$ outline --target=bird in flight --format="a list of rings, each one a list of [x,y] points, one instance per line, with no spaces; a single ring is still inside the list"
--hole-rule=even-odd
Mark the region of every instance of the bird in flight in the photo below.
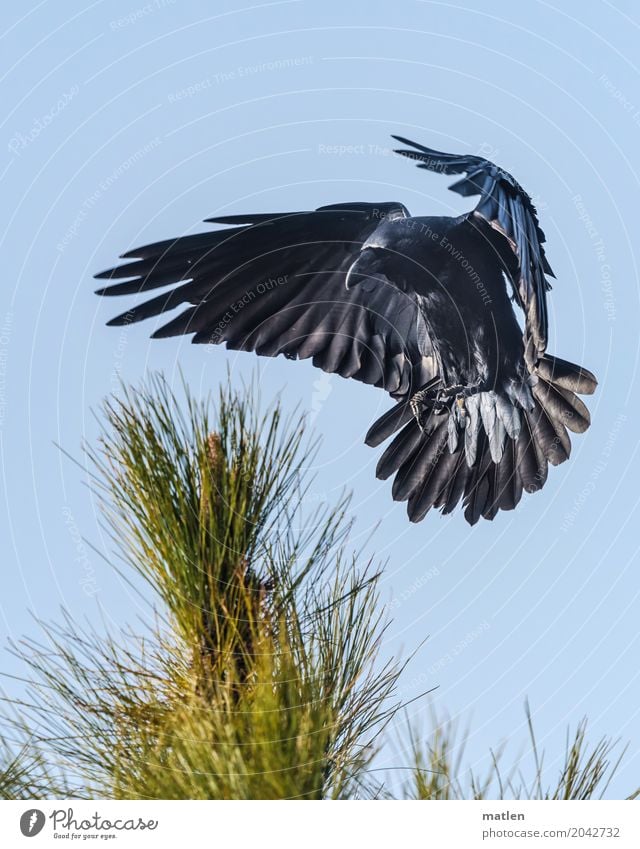
[[[228,349],[296,359],[310,358],[316,367],[384,389],[396,403],[369,428],[365,443],[374,447],[393,437],[378,463],[376,473],[382,480],[394,475],[392,498],[406,502],[410,521],[421,521],[432,507],[448,515],[461,502],[470,525],[516,507],[524,493],[542,489],[549,467],[567,460],[571,446],[568,430],[580,434],[590,425],[589,413],[578,395],[593,393],[597,384],[590,371],[547,353],[549,277],[554,277],[543,248],[544,239],[531,198],[510,174],[480,156],[442,153],[394,135],[403,148],[396,151],[424,169],[448,175],[464,175],[449,187],[462,196],[480,196],[475,209],[457,217],[412,216],[402,203],[342,203],[302,212],[221,216],[206,220],[224,227],[143,246],[121,255],[131,261],[96,275],[98,279],[121,280],[98,290],[101,295],[128,295],[171,287],[111,320],[109,325],[126,325],[189,305],[152,334],[155,339],[191,333],[193,343],[225,343]],[[520,323],[513,306],[522,311]]]

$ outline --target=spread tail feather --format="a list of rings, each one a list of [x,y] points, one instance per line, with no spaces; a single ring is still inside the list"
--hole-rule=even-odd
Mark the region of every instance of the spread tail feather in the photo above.
[[[583,433],[590,424],[589,412],[576,393],[591,394],[597,385],[594,376],[585,369],[546,354],[537,367],[527,409],[516,400],[494,392],[481,392],[467,398],[467,416],[463,423],[453,401],[450,407],[426,407],[422,425],[418,423],[407,400],[399,402],[372,425],[366,437],[367,444],[375,447],[394,434],[394,438],[380,458],[376,470],[377,478],[386,479],[395,475],[392,491],[394,500],[406,501],[410,521],[419,522],[434,507],[447,515],[462,501],[465,518],[473,526],[481,517],[492,520],[500,510],[514,510],[524,492],[538,492],[546,482],[549,464],[558,465],[569,458],[571,447],[568,431]]]

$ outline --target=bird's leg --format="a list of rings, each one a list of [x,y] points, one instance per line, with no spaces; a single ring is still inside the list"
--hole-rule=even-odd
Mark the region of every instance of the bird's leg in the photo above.
[[[410,400],[411,409],[420,429],[424,431],[426,411],[439,413],[449,409],[454,411],[457,421],[463,426],[463,421],[466,416],[465,398],[478,391],[478,387],[474,385],[466,385],[458,384],[445,386],[439,384],[435,386],[428,386],[415,393]]]
[[[410,400],[410,404],[412,412],[420,429],[424,432],[425,426],[425,413],[430,412],[440,412],[446,408],[447,393],[442,387],[440,383],[433,383],[426,386],[414,394]]]
[[[464,396],[468,389],[469,388],[461,384],[454,384],[456,385],[443,386],[438,394],[441,402],[449,401],[454,397]]]
[[[424,432],[424,414],[425,410],[424,406],[424,402],[428,400],[433,394],[431,390],[423,389],[415,393],[410,400],[410,406],[414,417],[421,431]]]
[[[447,388],[449,395],[455,402],[455,406],[452,404],[452,408],[456,415],[458,421],[465,418],[466,412],[465,399],[471,395],[477,393],[479,390],[477,383],[473,385],[458,385]]]

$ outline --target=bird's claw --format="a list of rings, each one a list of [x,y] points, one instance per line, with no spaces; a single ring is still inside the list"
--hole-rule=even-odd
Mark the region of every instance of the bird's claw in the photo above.
[[[429,393],[425,390],[421,390],[413,395],[410,401],[411,410],[421,432],[425,433],[424,422],[424,408],[422,405]]]
[[[411,410],[420,429],[424,432],[425,428],[425,415],[426,411],[440,413],[446,410],[452,410],[461,424],[467,414],[465,403],[467,397],[477,391],[477,387],[458,385],[442,386],[420,390],[413,395],[410,401]]]

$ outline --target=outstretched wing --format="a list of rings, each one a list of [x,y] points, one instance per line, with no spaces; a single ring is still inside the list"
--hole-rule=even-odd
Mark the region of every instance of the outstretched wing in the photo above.
[[[353,203],[322,207],[316,211],[269,215],[227,216],[208,220],[233,227],[148,245],[123,254],[123,258],[136,260],[95,275],[101,279],[131,278],[98,290],[103,295],[133,294],[171,285],[171,289],[134,307],[110,321],[110,325],[123,325],[159,315],[186,303],[190,306],[154,333],[154,338],[193,333],[194,343],[224,343],[233,350],[252,350],[261,355],[311,358],[315,367],[381,387],[397,398],[405,397],[415,383],[421,386],[434,376],[427,332],[414,299],[389,283],[383,276],[368,279],[348,290],[345,284],[348,271],[359,256],[364,243],[386,219],[408,217],[408,211],[399,203],[370,204]]]
[[[535,208],[528,194],[510,174],[484,158],[473,155],[458,155],[439,152],[399,136],[393,136],[398,142],[412,146],[413,150],[401,149],[396,152],[418,162],[418,167],[446,174],[463,174],[467,175],[448,188],[463,196],[481,195],[473,214],[480,216],[505,237],[517,259],[518,268],[513,280],[515,298],[525,314],[525,358],[531,370],[546,351],[548,324],[546,293],[550,287],[545,275],[554,276],[546,258],[543,246],[545,236],[539,225]]]

